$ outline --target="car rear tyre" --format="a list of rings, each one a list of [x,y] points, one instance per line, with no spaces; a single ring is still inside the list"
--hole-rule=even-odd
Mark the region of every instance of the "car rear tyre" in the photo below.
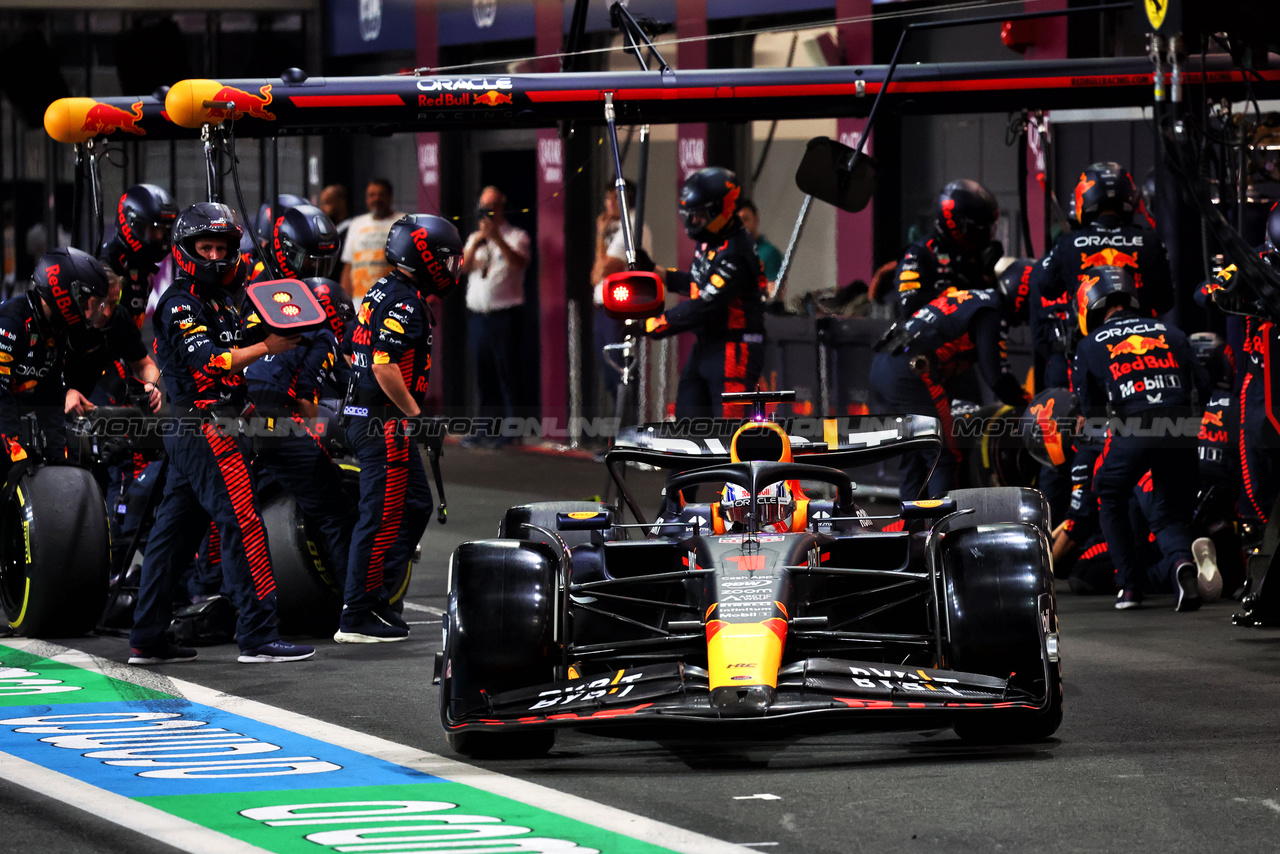
[[[25,474],[7,504],[0,511],[0,603],[12,632],[25,637],[56,638],[82,636],[95,628],[107,604],[110,567],[109,531],[102,494],[90,471],[72,466],[48,466]]]

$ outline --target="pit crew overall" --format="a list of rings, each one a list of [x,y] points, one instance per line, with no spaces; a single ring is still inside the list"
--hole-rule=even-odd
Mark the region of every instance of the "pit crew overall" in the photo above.
[[[64,347],[49,321],[37,314],[39,310],[27,295],[20,295],[0,303],[0,442],[10,464],[26,458],[26,450],[21,445],[22,435],[21,416],[34,411],[47,443],[46,453],[56,453],[66,445],[63,409],[65,390],[63,383]]]
[[[688,274],[669,269],[666,279],[668,290],[689,297],[656,319],[650,334],[657,338],[696,329],[696,342],[679,379],[676,404],[676,418],[714,417],[739,413],[741,405],[722,406],[720,395],[724,392],[739,392],[753,389],[763,368],[765,277],[751,237],[734,217],[735,224],[720,243],[700,243]]]
[[[1038,389],[1068,387],[1076,325],[1075,298],[1083,269],[1103,265],[1124,267],[1133,275],[1143,314],[1160,315],[1173,307],[1173,293],[1166,249],[1155,232],[1135,224],[1125,222],[1113,213],[1104,213],[1078,230],[1060,235],[1049,253],[1031,270],[1029,315],[1033,350],[1038,361],[1044,364]],[[1037,483],[1050,505],[1055,520],[1061,517],[1070,484],[1070,456],[1061,467],[1043,466]]]
[[[414,400],[421,406],[427,391],[431,357],[431,316],[415,284],[396,269],[370,287],[361,305],[352,339],[354,384],[352,397],[344,408],[347,438],[361,463],[359,517],[352,536],[344,599],[345,609],[352,612],[382,608],[388,601],[390,592],[404,576],[414,550],[426,528],[434,502],[416,438],[407,434],[408,423],[379,385],[371,367],[376,364],[396,364]]]
[[[939,419],[945,447],[928,482],[928,497],[938,497],[956,486],[956,467],[962,456],[953,431],[950,396],[945,384],[977,364],[986,383],[1004,403],[1015,406],[1026,404],[1026,396],[1010,370],[1007,359],[1007,324],[1002,316],[1000,295],[994,290],[967,290],[951,287],[922,307],[904,324],[900,340],[908,342],[900,353],[878,352],[871,366],[871,388],[877,413],[928,415]],[[899,462],[900,498],[911,501],[919,497],[934,456],[931,452],[904,453]]]
[[[295,430],[281,430],[280,435],[263,437],[258,444],[256,459],[319,528],[329,559],[328,565],[334,568],[340,582],[345,581],[351,537],[358,511],[344,489],[339,471],[317,434]],[[306,333],[298,347],[280,354],[264,356],[245,370],[246,384],[257,415],[271,419],[273,429],[275,420],[288,420],[301,427],[306,425],[297,408],[298,400],[317,402],[327,375],[341,357],[336,337],[329,329]]]
[[[127,312],[135,326],[141,328],[145,318],[145,313],[151,290],[151,277],[159,270],[159,265],[141,261],[136,254],[127,245],[121,235],[118,233],[103,245],[99,257],[118,275],[122,278],[122,288],[120,304]]]
[[[935,235],[911,244],[906,250],[895,271],[899,317],[908,318],[950,288],[967,289],[984,289],[994,286],[994,273],[984,269],[978,261],[961,250],[945,237]]]
[[[1093,480],[1099,504],[1099,519],[1116,572],[1116,587],[1142,595],[1146,583],[1128,505],[1140,480],[1149,470],[1152,484],[1149,523],[1164,559],[1158,568],[1169,575],[1153,579],[1160,589],[1171,589],[1173,568],[1191,559],[1189,526],[1196,480],[1188,475],[1197,468],[1196,433],[1183,430],[1174,435],[1161,428],[1161,419],[1183,419],[1201,414],[1195,403],[1208,395],[1208,376],[1181,330],[1128,310],[1115,313],[1077,347],[1073,364],[1072,383],[1086,417],[1112,416],[1133,420],[1151,435],[1113,430],[1104,445]]]
[[[173,412],[187,429],[166,431],[163,440],[169,463],[167,480],[143,564],[131,643],[135,649],[160,645],[171,620],[174,591],[213,520],[219,532],[225,591],[238,611],[237,638],[243,652],[278,640],[275,585],[265,533],[256,501],[249,448],[241,435],[221,432],[211,416],[239,414],[247,404],[243,375],[229,372],[232,350],[242,342],[240,317],[226,291],[203,288],[181,276],[162,294],[154,315],[156,361],[164,376]]]
[[[1255,316],[1245,316],[1243,349],[1245,356],[1243,376],[1236,396],[1239,446],[1236,454],[1240,472],[1239,507],[1242,516],[1259,519],[1265,525],[1269,520],[1275,500],[1280,491],[1280,455],[1269,441],[1266,410],[1266,346],[1269,340],[1273,347],[1280,342],[1280,333],[1271,322]],[[1238,271],[1233,263],[1200,286],[1195,295],[1195,302],[1203,308],[1214,304],[1213,294],[1228,286]],[[1265,261],[1269,254],[1264,246],[1257,249]]]

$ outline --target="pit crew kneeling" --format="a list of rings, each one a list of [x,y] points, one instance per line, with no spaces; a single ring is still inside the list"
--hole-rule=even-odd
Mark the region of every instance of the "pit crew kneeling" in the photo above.
[[[237,249],[242,231],[231,208],[219,203],[199,203],[185,210],[176,221],[172,240],[176,279],[159,300],[154,315],[156,358],[166,379],[172,409],[181,429],[165,431],[163,440],[168,459],[168,475],[143,563],[128,663],[142,665],[194,660],[197,650],[173,645],[165,635],[171,621],[174,590],[213,519],[219,532],[226,589],[238,611],[236,634],[243,663],[298,661],[312,657],[314,648],[281,641],[277,625],[275,586],[264,527],[260,519],[247,445],[241,435],[221,429],[214,418],[241,415],[247,404],[243,370],[259,358],[291,349],[299,339],[268,335],[262,343],[241,348],[241,317],[232,304],[233,293],[244,283],[245,269]]]
[[[456,286],[463,248],[456,227],[439,217],[414,213],[395,221],[388,234],[385,255],[393,270],[370,287],[362,303],[353,335],[353,381],[344,410],[346,434],[361,464],[359,518],[352,536],[342,615],[335,641],[347,643],[397,642],[408,638],[408,625],[390,607],[387,584],[406,569],[429,519],[434,502],[418,446],[407,419],[419,417],[428,386],[431,343],[431,317],[425,300],[432,295],[443,298]]]
[[[1203,603],[1196,585],[1197,570],[1192,558],[1190,529],[1197,463],[1198,401],[1207,398],[1209,380],[1184,333],[1158,320],[1140,316],[1137,290],[1131,276],[1120,267],[1097,267],[1084,273],[1076,296],[1080,326],[1087,338],[1077,346],[1071,377],[1085,417],[1111,416],[1114,421],[1093,476],[1101,526],[1116,569],[1117,609],[1140,607],[1145,585],[1128,506],[1138,481],[1149,469],[1153,491],[1149,523],[1163,557],[1153,572],[1163,577],[1152,578],[1157,588],[1174,590],[1176,611],[1193,611]],[[1191,422],[1193,430],[1180,429]]]

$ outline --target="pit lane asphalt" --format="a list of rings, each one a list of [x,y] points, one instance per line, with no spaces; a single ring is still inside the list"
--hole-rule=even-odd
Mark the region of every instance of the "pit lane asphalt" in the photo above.
[[[1280,772],[1277,768],[1280,692],[1280,631],[1232,628],[1230,603],[1215,604],[1190,615],[1171,612],[1171,597],[1154,597],[1142,612],[1116,612],[1108,599],[1075,597],[1063,590],[1059,597],[1065,682],[1065,719],[1054,741],[1034,746],[987,748],[963,746],[949,730],[935,733],[839,734],[760,743],[661,743],[563,732],[552,754],[540,760],[478,763],[484,767],[705,834],[778,854],[819,852],[1162,851],[1269,851],[1280,833]],[[204,648],[197,661],[153,670],[447,756],[452,756],[439,726],[431,660],[441,641],[436,615],[412,609],[413,635],[403,644],[365,646],[319,641],[316,659],[295,665],[237,665],[234,646]],[[569,457],[511,451],[469,451],[450,446],[443,461],[451,513],[447,526],[429,525],[408,601],[416,605],[441,609],[447,556],[460,541],[493,536],[506,506],[532,500],[589,498],[604,488],[603,466]],[[170,849],[9,785],[0,785],[6,850],[149,852]],[[103,637],[59,641],[64,645],[123,662],[128,653],[125,640]],[[632,480],[651,507],[657,494],[656,477],[641,473]]]

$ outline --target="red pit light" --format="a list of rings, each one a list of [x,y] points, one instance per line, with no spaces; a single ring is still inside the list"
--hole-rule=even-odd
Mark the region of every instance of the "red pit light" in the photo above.
[[[292,295],[286,291],[278,291],[273,294],[273,300],[278,303],[287,303],[292,301]]]
[[[622,320],[638,320],[659,315],[664,307],[665,289],[660,278],[652,272],[634,271],[625,271],[612,274],[605,279],[603,290],[605,312],[612,318]]]
[[[295,305],[284,305],[281,310],[282,314],[289,317],[295,317],[299,315],[301,311],[299,307]]]

